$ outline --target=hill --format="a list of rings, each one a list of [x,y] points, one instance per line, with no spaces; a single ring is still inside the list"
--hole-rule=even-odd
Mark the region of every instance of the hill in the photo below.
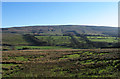
[[[76,34],[80,34],[93,35],[102,35],[113,36],[117,36],[118,32],[117,33],[118,29],[117,27],[110,27],[98,26],[94,26],[80,25],[54,25],[52,26],[32,26],[18,27],[6,28],[2,28],[3,33],[12,33],[16,34],[14,33],[25,34],[29,34],[44,35],[62,35],[70,33]]]
[[[73,25],[60,25],[58,26],[36,26],[18,27],[6,28],[2,28],[2,45],[5,46],[5,50],[12,46],[13,49],[13,46],[22,46],[22,48],[29,48],[29,46],[32,46],[32,49],[37,47],[33,47],[34,46],[59,46],[71,48],[96,48],[113,47],[117,47],[118,37],[116,37],[117,35],[117,27],[111,27],[95,26],[91,26]],[[27,46],[28,47],[23,47],[23,46]]]

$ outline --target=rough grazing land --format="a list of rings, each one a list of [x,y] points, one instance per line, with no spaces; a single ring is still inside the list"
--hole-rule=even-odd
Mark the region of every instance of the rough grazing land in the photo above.
[[[120,77],[120,54],[118,51],[118,49],[78,49],[66,49],[62,50],[28,50],[10,51],[3,51],[3,68],[2,66],[3,72],[3,77],[75,77],[73,78],[82,77],[109,77],[116,78]]]

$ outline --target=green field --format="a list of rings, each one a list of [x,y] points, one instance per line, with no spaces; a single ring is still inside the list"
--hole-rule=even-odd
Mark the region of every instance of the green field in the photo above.
[[[66,44],[64,43],[69,44],[70,44],[70,41],[71,37],[69,36],[34,36],[41,40],[43,40],[49,42],[50,41],[52,43],[58,44],[58,45],[62,44]],[[88,39],[92,41],[99,42],[108,42],[110,43],[115,42],[113,43],[118,42],[118,38],[116,37],[112,37],[98,36],[87,36]],[[74,36],[78,41],[83,43],[84,42],[85,43],[84,39],[80,38],[82,37]]]
[[[83,38],[76,36],[73,37],[80,43],[86,43],[86,42]]]
[[[92,41],[99,42],[106,42],[113,43],[118,42],[118,38],[116,37],[108,37],[96,36],[87,36],[88,39]]]
[[[70,39],[72,39],[68,36],[34,36],[40,40],[45,41],[51,44],[52,45],[66,45],[70,44]]]
[[[2,41],[3,39],[2,43],[4,44],[17,45],[22,45],[20,46],[24,45],[28,45],[32,42],[29,42],[29,41],[25,39],[23,35],[17,34],[3,33],[2,36]],[[53,46],[56,45],[54,46],[59,45],[69,45],[71,42],[71,37],[69,36],[34,36],[37,38],[41,41],[44,41],[48,43]],[[98,36],[87,36],[87,37],[90,41],[99,42],[105,42],[114,43],[118,42],[118,38],[116,37],[112,37]],[[86,41],[80,37],[76,36],[74,36],[75,39],[81,43],[86,43]]]
[[[3,50],[7,50],[20,49],[26,48],[27,49],[58,49],[65,48],[63,49],[74,48],[90,48],[88,47],[95,48],[100,48],[101,44],[100,46],[100,42],[102,42],[107,46],[105,47],[110,47],[114,45],[118,42],[118,38],[117,37],[113,37],[97,36],[87,36],[87,39],[80,36],[74,36],[76,35],[72,36],[32,36],[34,35],[28,36],[26,38],[26,36],[18,34],[14,34],[8,33],[10,34],[6,33],[3,33],[2,43],[3,45]],[[92,45],[92,42],[97,42],[97,46],[89,46]],[[112,43],[111,45],[107,43]],[[10,45],[12,46],[9,46]],[[98,46],[100,47],[97,47]]]
[[[15,46],[15,49],[18,49],[16,50],[21,49],[25,49],[23,48],[30,49],[71,49],[71,48],[59,46]]]

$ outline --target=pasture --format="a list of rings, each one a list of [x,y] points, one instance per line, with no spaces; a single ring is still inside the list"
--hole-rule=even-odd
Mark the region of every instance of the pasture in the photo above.
[[[51,44],[52,45],[67,45],[71,43],[70,41],[71,37],[67,36],[34,36],[40,40],[45,41]]]
[[[99,42],[105,42],[114,43],[118,42],[118,37],[109,37],[103,36],[105,37],[101,36],[87,36],[88,39],[92,41]]]
[[[27,41],[23,35],[17,34],[3,33],[2,42],[3,44],[16,45],[14,46],[21,45],[19,46],[26,45],[30,45],[31,41],[30,43],[28,40]],[[41,41],[44,41],[48,43],[53,46],[60,45],[69,45],[71,42],[71,37],[69,36],[34,36]],[[110,37],[96,36],[87,36],[87,37],[90,41],[99,42],[105,42],[114,43],[118,42],[118,38],[116,37],[112,37],[108,36]],[[74,36],[75,39],[80,42],[85,43],[86,41],[80,37],[76,36]]]

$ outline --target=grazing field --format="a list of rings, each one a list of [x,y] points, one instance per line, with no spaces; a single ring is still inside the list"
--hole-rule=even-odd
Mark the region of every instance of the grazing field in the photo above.
[[[23,50],[3,51],[3,62],[2,60],[3,65],[2,70],[3,68],[3,77],[73,77],[77,78],[86,77],[109,77],[116,78],[116,79],[120,77],[120,54],[118,51],[118,49],[58,49],[54,49],[50,50]]]
[[[70,41],[71,37],[67,36],[34,36],[40,40],[45,41],[51,44],[52,45],[67,45],[71,43]]]
[[[17,34],[7,33],[3,33],[2,43],[3,45],[3,50],[12,50],[20,48],[25,48],[22,46],[26,46],[26,49],[42,49],[41,45],[42,47],[43,45],[43,49],[50,49],[54,48],[53,49],[57,48],[57,49],[60,47],[54,47],[57,46],[61,46],[60,49],[61,47],[66,48],[73,48],[84,49],[88,48],[86,49],[96,48],[111,47],[115,48],[119,46],[117,45],[118,39],[118,37],[112,37],[108,36],[110,37],[102,36],[85,36],[81,34],[80,36],[80,34],[76,35],[72,35],[60,36],[40,36],[27,34],[23,35]],[[44,48],[44,46],[52,46],[50,47]],[[39,46],[41,47],[36,47]]]
[[[3,36],[2,39],[2,44],[15,45],[13,46],[22,45],[20,46],[24,45],[28,45],[32,44],[32,41],[28,41],[28,39],[30,39],[28,36],[26,40],[24,35],[17,34],[7,33],[3,33],[2,36]],[[43,41],[48,43],[49,45],[54,46],[63,46],[61,45],[65,46],[69,46],[71,43],[71,37],[69,36],[33,36],[36,38],[40,41]],[[114,43],[118,42],[118,38],[117,37],[113,37],[99,36],[87,36],[87,37],[90,41],[97,42],[103,42]],[[78,41],[80,43],[86,43],[85,39],[84,39],[79,36],[73,36],[76,41]]]
[[[69,36],[34,36],[37,38],[40,40],[41,40],[53,43],[53,45],[57,45],[66,44],[70,44],[71,37]],[[114,43],[118,42],[118,37],[112,37],[108,36],[110,37],[102,36],[87,36],[88,39],[95,42],[105,42]],[[80,37],[76,36],[73,37],[76,38],[79,42],[83,42],[86,43],[85,40]]]
[[[92,41],[101,42],[106,42],[113,43],[114,41],[114,43],[118,42],[118,38],[116,37],[108,37],[96,36],[87,36],[88,39]]]

